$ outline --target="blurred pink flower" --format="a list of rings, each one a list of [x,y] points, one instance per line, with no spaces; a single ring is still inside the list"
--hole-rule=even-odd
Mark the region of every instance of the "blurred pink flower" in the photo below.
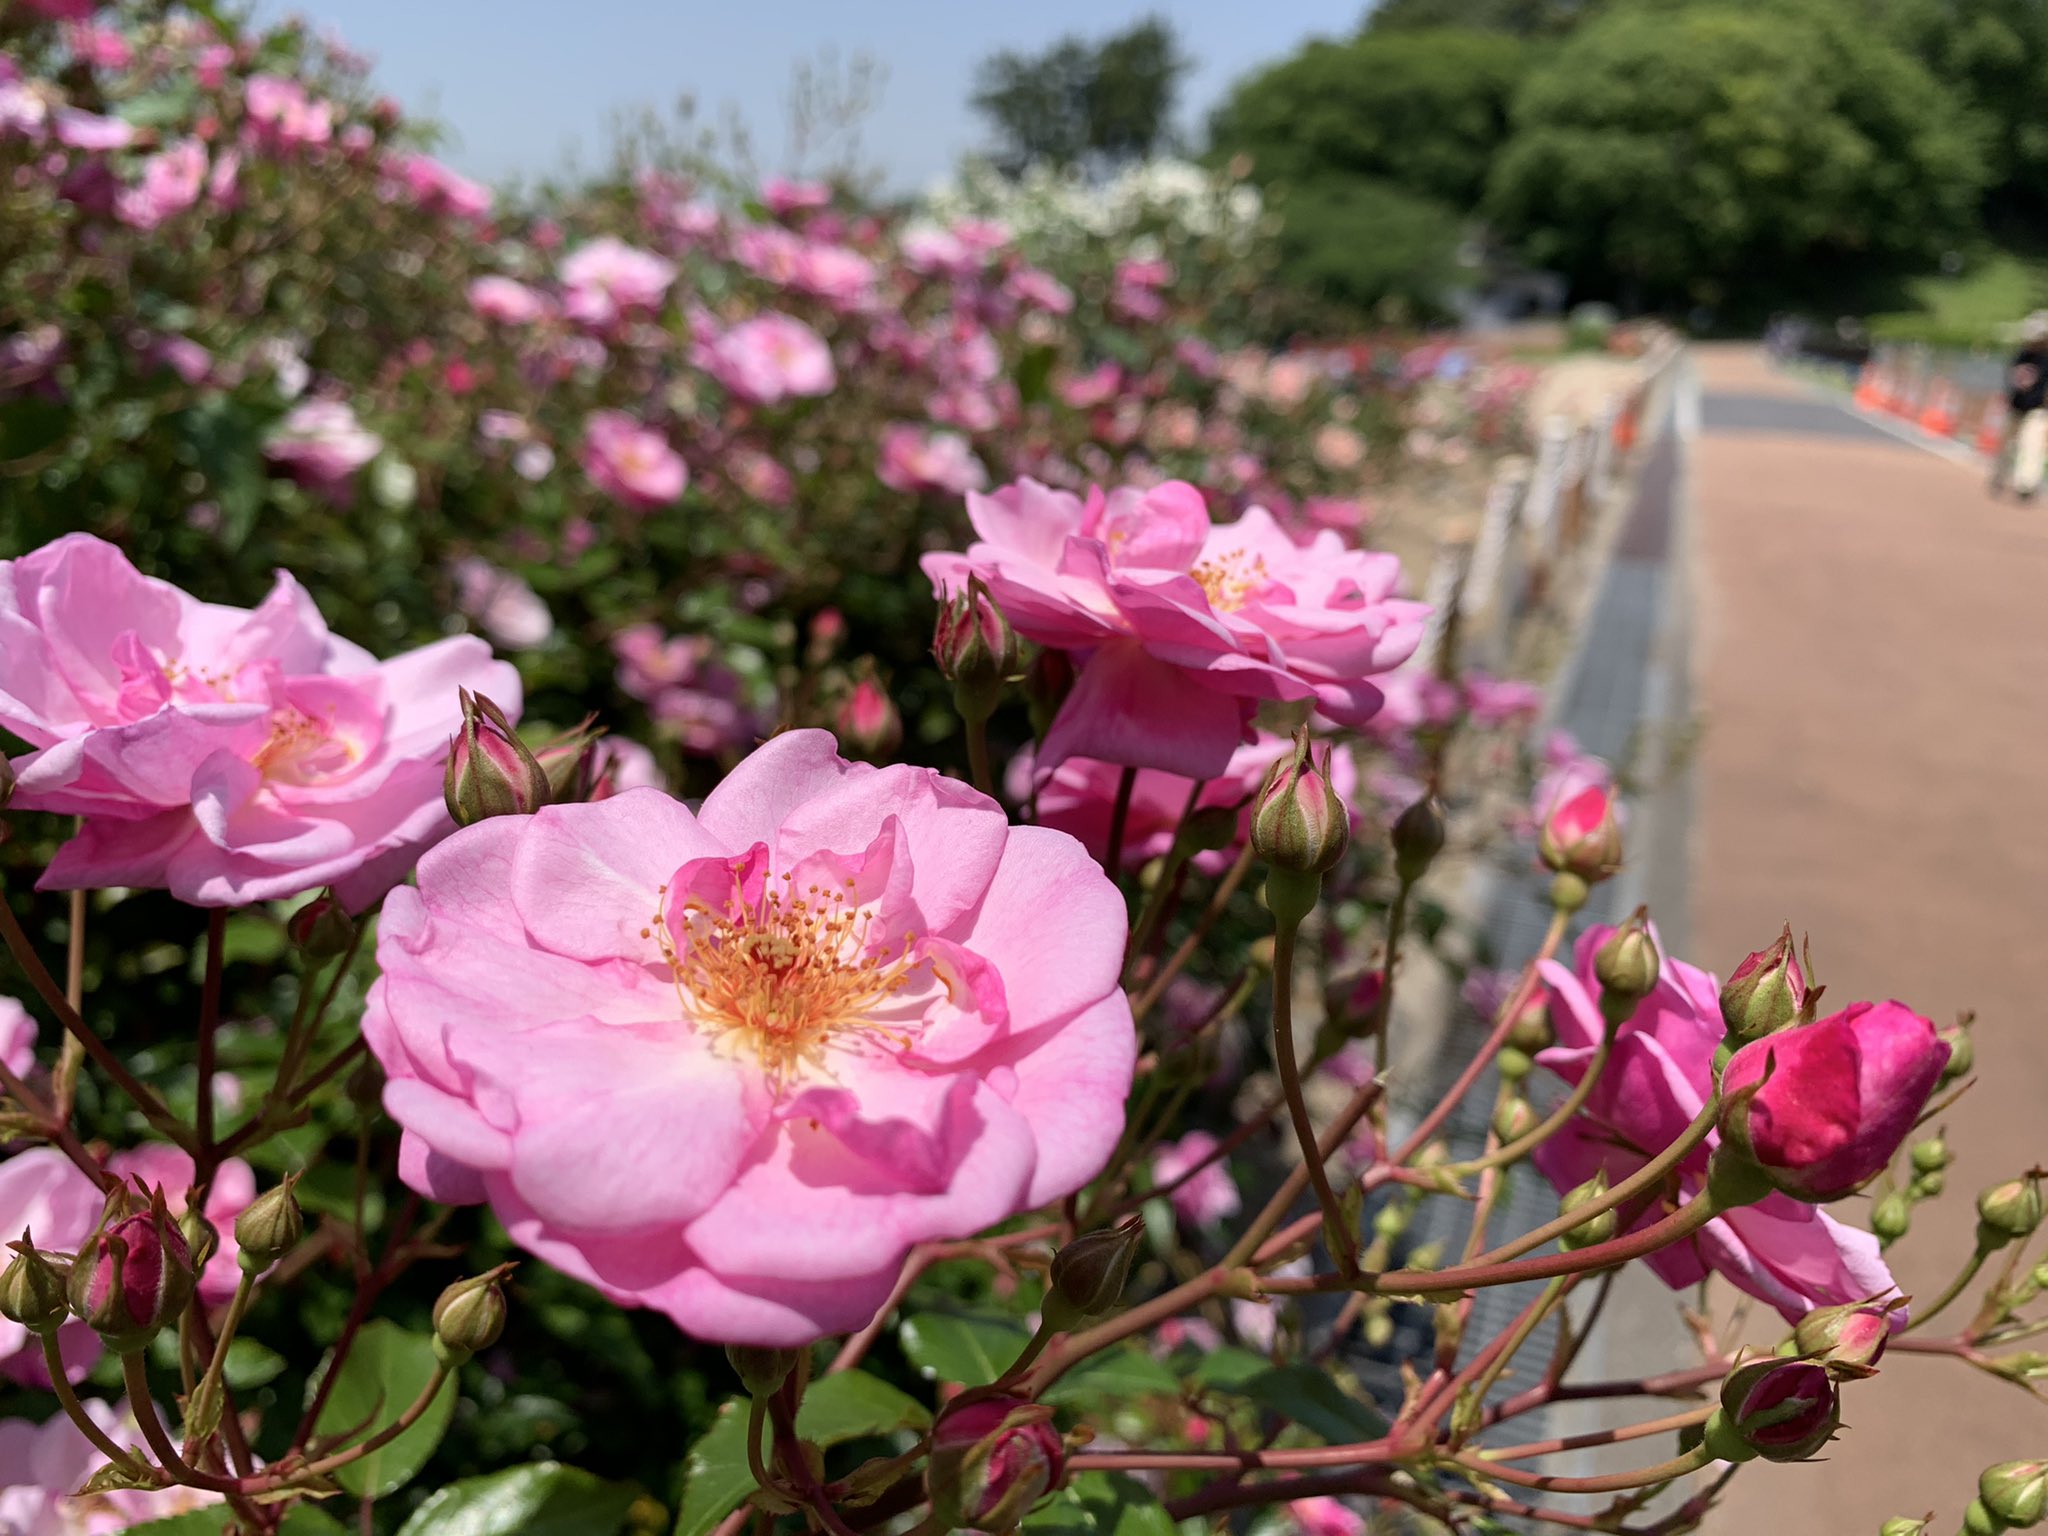
[[[283,571],[263,605],[251,611],[199,602],[171,585],[142,576],[113,545],[77,533],[0,567],[0,725],[36,749],[17,760],[16,806],[85,817],[39,881],[40,888],[165,887],[188,904],[219,907],[280,898],[330,883],[351,908],[361,909],[402,878],[422,850],[452,829],[441,796],[442,761],[457,720],[457,687],[485,692],[516,718],[521,698],[518,674],[473,637],[454,637],[382,662],[329,632],[308,595]]]
[[[414,152],[394,155],[387,164],[416,206],[425,211],[466,219],[480,219],[489,213],[493,199],[489,190],[428,156]]]
[[[1364,1536],[1367,1526],[1365,1518],[1335,1498],[1327,1496],[1315,1496],[1289,1502],[1285,1507],[1288,1517],[1301,1536]]]
[[[668,636],[650,622],[625,627],[612,637],[612,648],[619,663],[615,677],[622,691],[646,703],[659,728],[690,751],[708,755],[750,745],[761,724],[745,704],[743,687],[738,675],[716,658],[714,644],[707,636]]]
[[[621,411],[600,410],[588,417],[579,457],[586,474],[597,487],[620,504],[638,510],[652,510],[674,504],[689,483],[686,464],[659,432],[642,425]]]
[[[781,463],[758,449],[743,447],[728,452],[724,465],[725,471],[739,489],[752,499],[765,505],[784,506],[793,499],[795,488],[793,477]]]
[[[126,38],[115,29],[88,21],[75,23],[66,29],[66,44],[75,59],[92,67],[110,70],[126,69],[133,61],[133,52]]]
[[[1232,1217],[1241,1209],[1241,1195],[1229,1171],[1227,1157],[1210,1162],[1170,1192],[1168,1197],[1177,1213],[1193,1227],[1207,1227]],[[1153,1158],[1152,1175],[1155,1188],[1168,1185],[1214,1153],[1219,1143],[1215,1136],[1198,1128],[1160,1149]]]
[[[346,401],[316,398],[298,403],[274,430],[264,445],[265,456],[308,484],[326,489],[342,485],[382,450],[382,438],[362,426]]]
[[[72,21],[89,19],[98,10],[103,0],[20,0],[20,5],[23,10],[49,20]]]
[[[291,79],[268,74],[255,74],[245,84],[245,105],[251,131],[258,142],[270,148],[285,150],[322,145],[331,141],[333,126],[333,109],[329,102],[310,99],[302,85]]]
[[[1074,306],[1074,298],[1070,290],[1050,274],[1037,268],[1023,267],[1011,273],[1005,283],[1006,290],[1020,302],[1050,314],[1063,315],[1070,313]]]
[[[1105,361],[1085,374],[1065,376],[1056,383],[1056,391],[1065,404],[1076,409],[1088,409],[1107,403],[1115,397],[1123,385],[1123,372],[1114,361]]]
[[[457,607],[497,645],[514,650],[530,649],[545,643],[554,632],[554,623],[547,605],[518,574],[498,567],[478,555],[460,557],[453,565]]]
[[[1234,523],[1212,526],[1201,493],[1181,482],[1079,497],[1026,480],[990,495],[968,495],[969,517],[981,538],[964,553],[928,553],[921,563],[940,595],[952,594],[978,575],[1021,636],[1077,654],[1080,672],[1044,743],[1043,766],[1054,767],[1070,755],[1208,779],[1226,770],[1261,700],[1311,702],[1332,722],[1357,727],[1377,711],[1382,696],[1370,679],[1406,661],[1420,639],[1425,606],[1394,597],[1401,569],[1392,555],[1347,549],[1328,531],[1298,546],[1261,507],[1248,510]]]
[[[899,491],[936,491],[958,495],[983,488],[988,474],[965,437],[949,432],[927,432],[913,425],[897,423],[884,427],[877,475],[883,484]]]
[[[1467,672],[1460,679],[1471,720],[1476,725],[1487,727],[1524,726],[1532,722],[1541,712],[1546,696],[1543,689],[1535,684],[1517,680],[1496,678],[1481,672]]]
[[[104,116],[66,106],[55,108],[53,116],[55,136],[60,143],[72,148],[100,152],[122,149],[133,143],[135,136],[134,126],[119,118]]]
[[[1096,1174],[1120,1135],[1137,1042],[1119,980],[1125,923],[1123,899],[1073,840],[1043,828],[1011,828],[997,803],[932,770],[846,764],[824,731],[798,730],[777,737],[741,763],[695,812],[653,790],[477,823],[423,862],[418,888],[393,892],[378,928],[380,968],[363,1028],[388,1077],[386,1106],[404,1129],[400,1172],[436,1201],[489,1202],[516,1242],[620,1302],[656,1307],[699,1338],[784,1347],[865,1325],[887,1298],[912,1244],[964,1236],[1077,1189]]]
[[[98,1185],[55,1147],[29,1147],[0,1160],[0,1243],[16,1242],[29,1233],[39,1248],[54,1252],[73,1253],[95,1229],[104,1201]],[[22,1325],[0,1317],[0,1371],[18,1382],[48,1387],[48,1377],[41,1342]],[[87,1325],[74,1319],[65,1323],[57,1336],[67,1378],[77,1380],[101,1354],[100,1339]],[[33,1023],[25,1040],[12,1029],[4,1052],[9,1067],[18,1073],[27,1071],[32,1061]],[[22,1022],[28,1022],[16,1003],[7,1001]]]
[[[743,322],[718,335],[702,339],[699,362],[732,393],[755,404],[772,405],[794,397],[827,395],[837,383],[830,350],[816,332],[797,319],[769,312]]]
[[[139,229],[154,229],[166,220],[195,206],[204,187],[208,168],[207,148],[198,140],[189,138],[178,140],[144,162],[142,181],[120,193],[115,207],[118,218]]]
[[[774,176],[761,186],[761,203],[776,217],[784,217],[792,213],[814,211],[828,207],[832,200],[832,188],[824,183],[792,180]]]
[[[107,1460],[61,1410],[40,1424],[27,1419],[0,1419],[0,1528],[10,1536],[106,1536],[220,1504],[222,1495],[184,1487],[149,1490],[122,1489],[81,1497],[76,1493]],[[84,1411],[115,1445],[149,1455],[146,1442],[126,1401],[116,1408],[99,1399],[84,1399]]]
[[[676,267],[666,259],[606,235],[581,245],[561,263],[560,274],[565,290],[563,309],[570,318],[598,328],[609,327],[625,314],[656,310],[676,277]]]

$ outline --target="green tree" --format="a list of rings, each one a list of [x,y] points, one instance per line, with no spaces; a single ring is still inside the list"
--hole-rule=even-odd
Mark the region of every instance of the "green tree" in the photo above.
[[[1581,21],[1589,7],[1588,0],[1380,0],[1366,16],[1365,33],[1376,36],[1426,29],[1465,28],[1497,32],[1526,38],[1560,35]]]
[[[1689,6],[1610,10],[1586,23],[1529,77],[1515,101],[1513,135],[1493,168],[1487,206],[1501,229],[1533,259],[1565,270],[1584,291],[1615,293],[1626,302],[1732,301],[1748,308],[1918,266],[1971,228],[1985,178],[1975,125],[1951,94],[1864,14],[1820,0],[1762,9],[1714,0]]]
[[[2048,223],[2048,5],[2041,0],[1891,0],[1890,20],[1902,43],[1980,119],[1990,190],[1987,211],[2002,219],[2015,215],[2038,227]]]
[[[1154,16],[1095,43],[1070,35],[1035,53],[1005,50],[990,56],[978,67],[971,104],[996,134],[993,163],[1012,175],[1035,162],[1064,167],[1090,161],[1113,165],[1150,156],[1169,140],[1179,87],[1189,65],[1168,22]]]

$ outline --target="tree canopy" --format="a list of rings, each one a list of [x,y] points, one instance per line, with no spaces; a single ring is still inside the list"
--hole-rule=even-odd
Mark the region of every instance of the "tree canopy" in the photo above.
[[[1011,174],[1037,162],[1062,167],[1092,162],[1113,165],[1155,154],[1169,142],[1179,89],[1188,67],[1170,22],[1154,16],[1095,43],[1069,34],[1039,52],[1001,51],[984,60],[977,71],[971,104],[994,132],[993,163]]]

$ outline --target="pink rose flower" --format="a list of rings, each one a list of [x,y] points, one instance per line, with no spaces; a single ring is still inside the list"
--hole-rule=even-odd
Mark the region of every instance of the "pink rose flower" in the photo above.
[[[1210,1162],[1170,1192],[1168,1197],[1176,1212],[1193,1227],[1209,1227],[1239,1213],[1242,1199],[1224,1158]],[[1155,1187],[1167,1186],[1212,1155],[1219,1144],[1217,1138],[1206,1131],[1194,1130],[1159,1150],[1154,1156],[1152,1172]]]
[[[310,99],[302,86],[292,79],[259,73],[248,78],[245,88],[245,105],[251,132],[258,142],[273,149],[286,150],[327,144],[333,136],[333,109],[329,102]]]
[[[761,188],[761,203],[776,217],[785,217],[793,213],[813,211],[828,207],[832,200],[832,189],[824,183],[796,181],[776,176],[766,181]]]
[[[140,229],[154,229],[167,220],[193,207],[199,200],[209,168],[206,147],[195,138],[178,140],[145,162],[141,183],[125,190],[117,197],[116,214],[123,222]]]
[[[825,732],[802,729],[775,738],[740,764],[695,812],[652,790],[475,824],[423,861],[418,887],[393,892],[378,928],[381,968],[363,1027],[389,1078],[385,1103],[404,1130],[400,1172],[413,1187],[439,1201],[489,1201],[518,1243],[620,1302],[656,1307],[698,1337],[781,1347],[865,1325],[886,1300],[911,1244],[965,1235],[1074,1191],[1097,1173],[1120,1135],[1137,1041],[1119,978],[1126,923],[1123,900],[1074,840],[1040,827],[1009,828],[997,803],[928,769],[848,765]]]
[[[905,492],[936,491],[958,495],[983,488],[988,474],[965,438],[953,432],[926,432],[915,426],[898,423],[884,428],[877,476],[885,486]]]
[[[1113,400],[1123,385],[1123,372],[1114,361],[1105,361],[1085,374],[1064,376],[1056,385],[1056,391],[1065,404],[1076,409],[1090,409]]]
[[[796,254],[794,268],[788,280],[789,286],[823,300],[841,311],[862,308],[873,298],[878,275],[874,264],[859,253],[840,245],[807,241]]]
[[[1611,1183],[1621,1181],[1670,1144],[1698,1114],[1711,1092],[1711,1060],[1724,1035],[1715,977],[1666,954],[1657,987],[1620,1028],[1612,1054],[1583,1112],[1531,1156],[1559,1192],[1570,1191],[1604,1169]],[[1888,1297],[1897,1289],[1873,1236],[1840,1223],[1816,1208],[1775,1192],[1760,1203],[1718,1216],[1690,1240],[1650,1255],[1644,1263],[1673,1289],[1688,1289],[1714,1271],[1795,1323],[1815,1307]],[[1593,956],[1614,930],[1598,925],[1579,937],[1571,970],[1552,960],[1542,967],[1558,1042],[1536,1058],[1570,1084],[1580,1080],[1602,1034]],[[1695,1197],[1703,1183],[1709,1154],[1720,1138],[1713,1134],[1677,1170],[1684,1198]],[[1662,1213],[1652,1208],[1630,1230],[1650,1225]]]
[[[458,717],[457,688],[482,691],[515,715],[521,701],[518,674],[473,637],[454,637],[382,662],[329,632],[308,595],[282,571],[268,598],[254,611],[202,603],[167,583],[143,577],[113,545],[75,533],[0,567],[0,725],[37,749],[17,760],[17,807],[82,815],[86,824],[59,852],[40,882],[41,888],[163,887],[190,904],[218,907],[281,898],[330,883],[352,908],[365,907],[405,874],[422,850],[452,829],[440,796],[442,762]]]
[[[563,309],[570,318],[598,328],[609,327],[625,314],[657,309],[676,276],[675,264],[650,252],[627,245],[613,236],[604,236],[584,244],[562,262],[560,273],[566,291]]]
[[[382,450],[383,440],[362,425],[346,401],[316,398],[300,402],[284,417],[264,444],[264,455],[312,487],[331,491],[344,485]]]
[[[477,220],[488,215],[493,200],[490,190],[458,173],[427,155],[408,153],[394,156],[387,165],[414,204],[424,211],[445,214],[455,218]]]
[[[528,583],[514,573],[498,567],[477,555],[460,557],[453,565],[457,605],[494,643],[515,650],[531,649],[545,643],[555,631],[552,616],[547,606]]]
[[[579,459],[593,484],[621,505],[646,512],[673,504],[681,496],[689,481],[686,464],[658,431],[641,425],[624,412],[600,409],[587,418]]]
[[[981,538],[965,552],[924,555],[922,567],[944,597],[978,574],[1020,635],[1083,657],[1076,683],[1049,731],[1041,764],[1050,767],[1073,755],[1204,778],[1223,773],[1262,700],[1308,701],[1337,724],[1359,726],[1373,715],[1382,697],[1369,679],[1399,666],[1419,643],[1425,606],[1393,597],[1401,569],[1392,555],[1346,549],[1333,533],[1298,546],[1263,508],[1253,507],[1232,524],[1211,525],[1201,493],[1181,482],[1079,497],[1025,479],[990,496],[968,495],[969,516]]]
[[[1036,268],[1024,267],[1012,272],[1005,283],[1005,290],[1022,304],[1056,315],[1069,314],[1075,306],[1071,291],[1050,274]]]
[[[837,381],[830,350],[817,333],[797,319],[769,312],[743,322],[720,335],[704,338],[699,347],[699,362],[732,393],[754,404],[773,405],[794,397],[814,397],[830,393]]]
[[[482,317],[502,324],[521,325],[531,324],[546,317],[552,310],[552,303],[544,294],[526,284],[502,275],[487,275],[473,280],[468,287],[468,299],[473,310]]]
[[[41,1424],[25,1419],[0,1419],[0,1529],[12,1536],[105,1536],[219,1504],[222,1495],[184,1487],[150,1490],[117,1490],[81,1499],[75,1493],[107,1460],[64,1413],[58,1412]],[[83,1409],[115,1445],[149,1455],[146,1443],[127,1403],[116,1407],[98,1399],[85,1399]]]
[[[1285,1507],[1288,1517],[1301,1536],[1363,1536],[1367,1528],[1365,1518],[1331,1496],[1315,1496],[1289,1502]]]
[[[1723,1124],[1777,1188],[1798,1199],[1823,1203],[1849,1194],[1881,1172],[1911,1132],[1949,1057],[1950,1047],[1938,1037],[1933,1023],[1898,1002],[1859,1002],[1825,1018],[1768,1035],[1739,1049],[1723,1070]],[[1749,1087],[1756,1091],[1744,1102],[1737,1095]]]
[[[53,113],[54,132],[58,142],[68,147],[94,152],[110,151],[126,148],[135,140],[134,126],[123,119],[101,115],[61,105]]]
[[[706,636],[666,636],[653,624],[643,623],[625,627],[611,639],[619,664],[615,678],[623,692],[647,703],[650,714],[664,735],[677,740],[689,751],[710,755],[752,744],[761,725],[746,706],[740,677],[714,657],[714,643]]]

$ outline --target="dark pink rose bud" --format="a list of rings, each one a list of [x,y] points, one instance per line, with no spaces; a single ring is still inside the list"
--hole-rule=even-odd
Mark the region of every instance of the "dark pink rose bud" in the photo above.
[[[1773,1461],[1804,1461],[1819,1452],[1840,1426],[1837,1388],[1822,1365],[1800,1360],[1768,1359],[1737,1367],[1723,1382],[1720,1409],[1707,1424],[1708,1443],[1723,1460],[1740,1461],[1759,1457]]]
[[[1349,843],[1349,814],[1330,781],[1327,750],[1318,763],[1304,729],[1297,734],[1292,751],[1273,762],[1255,798],[1250,837],[1258,856],[1275,868],[1295,873],[1321,875],[1339,862]]]
[[[1027,1512],[1062,1477],[1064,1444],[1051,1422],[1052,1408],[1009,1396],[987,1396],[964,1402],[943,1413],[932,1431],[926,1481],[939,1529],[1003,1532],[1013,1529]]]
[[[1845,1196],[1881,1172],[1908,1135],[1939,1078],[1948,1052],[1930,1021],[1897,1002],[1863,1003],[1748,1044],[1734,1054],[1723,1071],[1720,1127],[1723,1138],[1755,1164],[1772,1186],[1801,1200],[1819,1203]]]
[[[872,675],[860,677],[841,700],[834,713],[833,729],[842,746],[850,755],[870,760],[887,759],[901,742],[902,726],[899,712],[887,693]]]
[[[522,743],[502,710],[490,698],[461,691],[463,729],[452,742],[444,777],[444,797],[451,817],[462,827],[492,816],[531,813],[551,803],[552,794],[548,775],[531,750]]]
[[[964,591],[944,603],[935,628],[933,653],[940,672],[953,684],[956,708],[969,723],[983,721],[992,713],[1008,683],[1022,673],[1021,645],[1007,620],[996,606],[978,577],[973,577]]]
[[[1745,1043],[1790,1027],[1798,1018],[1807,998],[1807,984],[1794,950],[1793,931],[1788,923],[1777,941],[1766,950],[1752,953],[1731,974],[1720,993],[1721,1016],[1730,1037]]]
[[[1554,872],[1573,874],[1591,884],[1609,878],[1621,868],[1623,845],[1610,787],[1595,784],[1562,799],[1548,811],[1539,834],[1538,851],[1543,863]]]
[[[196,1277],[187,1244],[159,1189],[152,1193],[147,1208],[122,1215],[118,1199],[101,1226],[79,1250],[71,1271],[68,1300],[73,1313],[100,1333],[109,1348],[120,1354],[140,1350],[162,1328],[175,1320],[192,1294]]]
[[[1823,1365],[1838,1380],[1872,1375],[1894,1330],[1904,1324],[1903,1300],[1895,1298],[1889,1302],[1853,1303],[1814,1309],[1797,1323],[1793,1341],[1800,1355]]]

